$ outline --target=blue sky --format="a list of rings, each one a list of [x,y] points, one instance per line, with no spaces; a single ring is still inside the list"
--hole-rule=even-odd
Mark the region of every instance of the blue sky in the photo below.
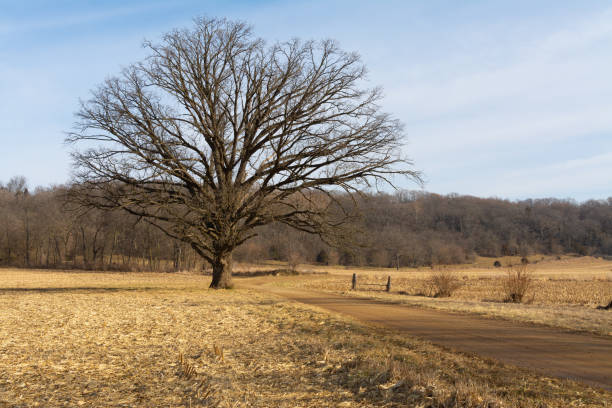
[[[31,186],[66,183],[70,176],[69,149],[63,145],[64,132],[71,129],[79,98],[86,99],[96,84],[146,55],[140,45],[145,38],[154,40],[172,28],[189,26],[194,16],[226,17],[251,22],[256,34],[271,42],[298,37],[305,39],[335,38],[344,49],[359,52],[368,67],[371,85],[381,85],[385,90],[384,108],[405,123],[406,153],[425,174],[427,191],[514,199],[548,197],[598,200],[612,196],[612,10],[611,2],[539,1],[290,1],[0,1],[0,181],[6,181],[13,175],[25,175]],[[411,182],[399,182],[401,188],[415,189]]]

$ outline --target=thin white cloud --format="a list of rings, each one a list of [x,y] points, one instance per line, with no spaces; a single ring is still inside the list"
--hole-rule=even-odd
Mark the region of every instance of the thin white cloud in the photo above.
[[[542,166],[537,166],[527,169],[516,169],[503,173],[498,180],[498,187],[488,190],[488,195],[498,195],[517,198],[559,196],[559,191],[567,191],[567,186],[571,186],[571,193],[566,196],[582,199],[597,196],[601,198],[612,196],[612,186],[611,182],[612,168],[612,152],[607,152],[589,157],[569,160]]]
[[[16,34],[33,31],[59,28],[94,23],[118,17],[128,16],[143,13],[149,11],[177,6],[177,2],[149,2],[134,6],[125,6],[70,15],[60,15],[23,21],[0,21],[0,34]]]
[[[426,64],[419,66],[419,83],[404,80],[401,86],[386,86],[388,96],[385,104],[407,123],[407,132],[410,142],[405,151],[429,175],[427,189],[444,193],[457,192],[505,197],[550,196],[584,196],[590,193],[601,197],[612,193],[612,161],[608,154],[558,163],[555,167],[545,167],[532,158],[540,156],[550,162],[552,153],[565,157],[580,156],[584,151],[568,151],[563,145],[576,147],[584,136],[612,134],[612,82],[608,79],[612,68],[612,55],[607,51],[612,39],[612,10],[578,19],[566,28],[549,29],[548,33],[536,39],[529,36],[517,38],[513,46],[519,52],[509,53],[505,61],[497,62],[494,68],[476,58],[471,68],[464,65],[454,75],[452,63],[440,76],[438,61],[431,62],[433,75],[429,76],[422,74],[428,69]],[[495,162],[495,157],[511,154],[516,154],[516,162]],[[523,170],[513,171],[519,162]],[[398,83],[398,78],[392,78],[389,84]],[[592,152],[597,147],[585,145]],[[520,152],[532,153],[526,158]]]
[[[591,168],[598,169],[603,167],[612,169],[612,151],[584,158],[573,159],[565,161],[559,162],[536,168],[535,170],[541,173],[556,174],[567,171],[573,171],[585,168]],[[509,175],[519,177],[530,175],[534,170],[517,169],[510,172]],[[610,181],[610,177],[612,177],[612,173],[602,174],[604,176]],[[611,187],[611,194],[612,192],[612,185]]]
[[[581,109],[552,112],[537,111],[530,113],[525,111],[496,113],[483,117],[472,117],[450,121],[443,121],[414,126],[410,130],[411,142],[407,148],[411,150],[418,149],[419,153],[430,155],[438,155],[442,153],[463,152],[476,149],[490,150],[494,154],[494,149],[511,144],[523,145],[531,149],[536,149],[545,144],[558,143],[596,133],[608,133],[612,136],[612,99],[606,103],[594,104]]]
[[[609,38],[612,34],[612,8],[584,16],[583,16],[572,26],[556,31],[552,33],[537,44],[531,51],[532,55],[551,54],[564,54],[572,50],[578,50],[596,42]]]
[[[511,62],[508,66],[497,70],[477,71],[445,81],[440,81],[434,77],[428,82],[387,87],[388,103],[401,109],[410,117],[422,120],[455,113],[461,113],[471,109],[479,110],[483,108],[499,106],[501,108],[512,107],[513,103],[519,101],[521,106],[531,103],[536,104],[552,100],[557,106],[574,100],[560,100],[556,98],[573,96],[588,97],[592,94],[601,95],[604,91],[612,90],[612,83],[606,79],[612,67],[612,55],[601,54],[593,56],[577,56],[561,62],[554,59],[541,59],[537,60],[523,59]]]

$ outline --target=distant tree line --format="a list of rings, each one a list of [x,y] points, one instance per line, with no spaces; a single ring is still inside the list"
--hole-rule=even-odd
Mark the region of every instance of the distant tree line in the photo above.
[[[363,227],[371,233],[371,249],[365,261],[372,264],[390,266],[396,262],[403,266],[413,266],[456,263],[468,261],[475,255],[492,257],[540,254],[570,254],[605,256],[612,255],[612,196],[606,200],[594,200],[578,203],[572,200],[546,199],[511,201],[493,198],[481,198],[451,194],[446,196],[428,193],[412,192],[400,192],[395,195],[377,195],[364,202],[364,214]]]
[[[121,212],[85,211],[65,205],[66,186],[39,188],[32,192],[28,191],[24,178],[12,178],[7,185],[0,184],[0,265],[28,267],[75,268],[92,269],[169,271],[201,267],[200,257],[185,245],[168,238],[158,230],[134,217]]]
[[[332,248],[316,236],[295,230],[281,224],[273,224],[259,228],[256,236],[237,249],[233,257],[238,261],[278,260],[293,263],[310,263],[394,267],[417,266],[458,263],[469,261],[475,256],[529,255],[534,253],[612,256],[612,198],[577,203],[571,200],[546,199],[513,201],[490,198],[402,191],[395,194],[364,194],[360,203],[362,217],[353,223],[360,240],[360,246],[348,248]],[[29,191],[25,178],[15,177],[5,184],[0,183],[0,266],[168,271],[200,269],[206,267],[195,251],[186,244],[169,238],[156,228],[135,216],[120,211],[82,210],[65,204],[66,186],[57,186]]]

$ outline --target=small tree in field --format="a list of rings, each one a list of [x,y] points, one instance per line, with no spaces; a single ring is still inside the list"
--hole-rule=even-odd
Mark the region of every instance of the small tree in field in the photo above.
[[[189,30],[177,30],[166,34],[160,44],[144,43],[150,53],[146,59],[125,69],[120,75],[106,80],[81,107],[75,129],[66,140],[79,146],[74,153],[75,183],[71,198],[81,205],[106,209],[121,208],[156,226],[170,236],[187,243],[213,266],[212,288],[225,288],[231,286],[231,260],[234,249],[255,235],[255,228],[273,222],[280,222],[306,232],[318,234],[330,242],[345,238],[342,227],[350,213],[345,200],[361,188],[391,181],[392,175],[403,175],[418,180],[418,173],[409,169],[410,162],[401,156],[402,125],[379,108],[380,89],[363,89],[365,69],[357,54],[341,51],[333,41],[311,42],[292,41],[270,45],[252,35],[250,28],[242,23],[202,18]],[[334,189],[345,192],[342,201]]]

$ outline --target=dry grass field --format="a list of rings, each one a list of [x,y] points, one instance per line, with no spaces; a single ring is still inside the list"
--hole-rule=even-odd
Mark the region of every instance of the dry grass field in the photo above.
[[[319,266],[303,266],[302,269],[310,269],[320,272],[325,271],[329,274],[284,281],[283,285],[326,291],[353,296],[381,298],[396,302],[443,310],[473,313],[488,316],[541,324],[573,330],[586,331],[612,336],[612,312],[597,310],[596,306],[606,304],[612,300],[612,262],[590,257],[547,257],[540,256],[531,258],[527,269],[534,280],[523,302],[518,304],[504,302],[505,294],[502,288],[502,282],[507,273],[507,267],[493,268],[494,259],[480,258],[473,264],[444,267],[441,272],[452,274],[457,280],[460,287],[448,298],[432,298],[433,291],[428,281],[433,274],[440,272],[440,268],[396,269],[327,267]],[[387,276],[391,276],[392,282],[391,293],[382,292],[383,286],[368,286],[363,284],[373,283],[386,284]],[[520,263],[520,257],[498,259],[504,265]],[[358,277],[358,291],[351,291],[351,277],[354,272]]]
[[[200,407],[204,406],[239,407],[599,407],[612,406],[612,394],[567,381],[535,376],[529,372],[489,360],[455,353],[383,330],[365,326],[346,318],[249,290],[212,291],[207,289],[209,277],[184,274],[127,274],[58,272],[0,269],[0,407]]]

